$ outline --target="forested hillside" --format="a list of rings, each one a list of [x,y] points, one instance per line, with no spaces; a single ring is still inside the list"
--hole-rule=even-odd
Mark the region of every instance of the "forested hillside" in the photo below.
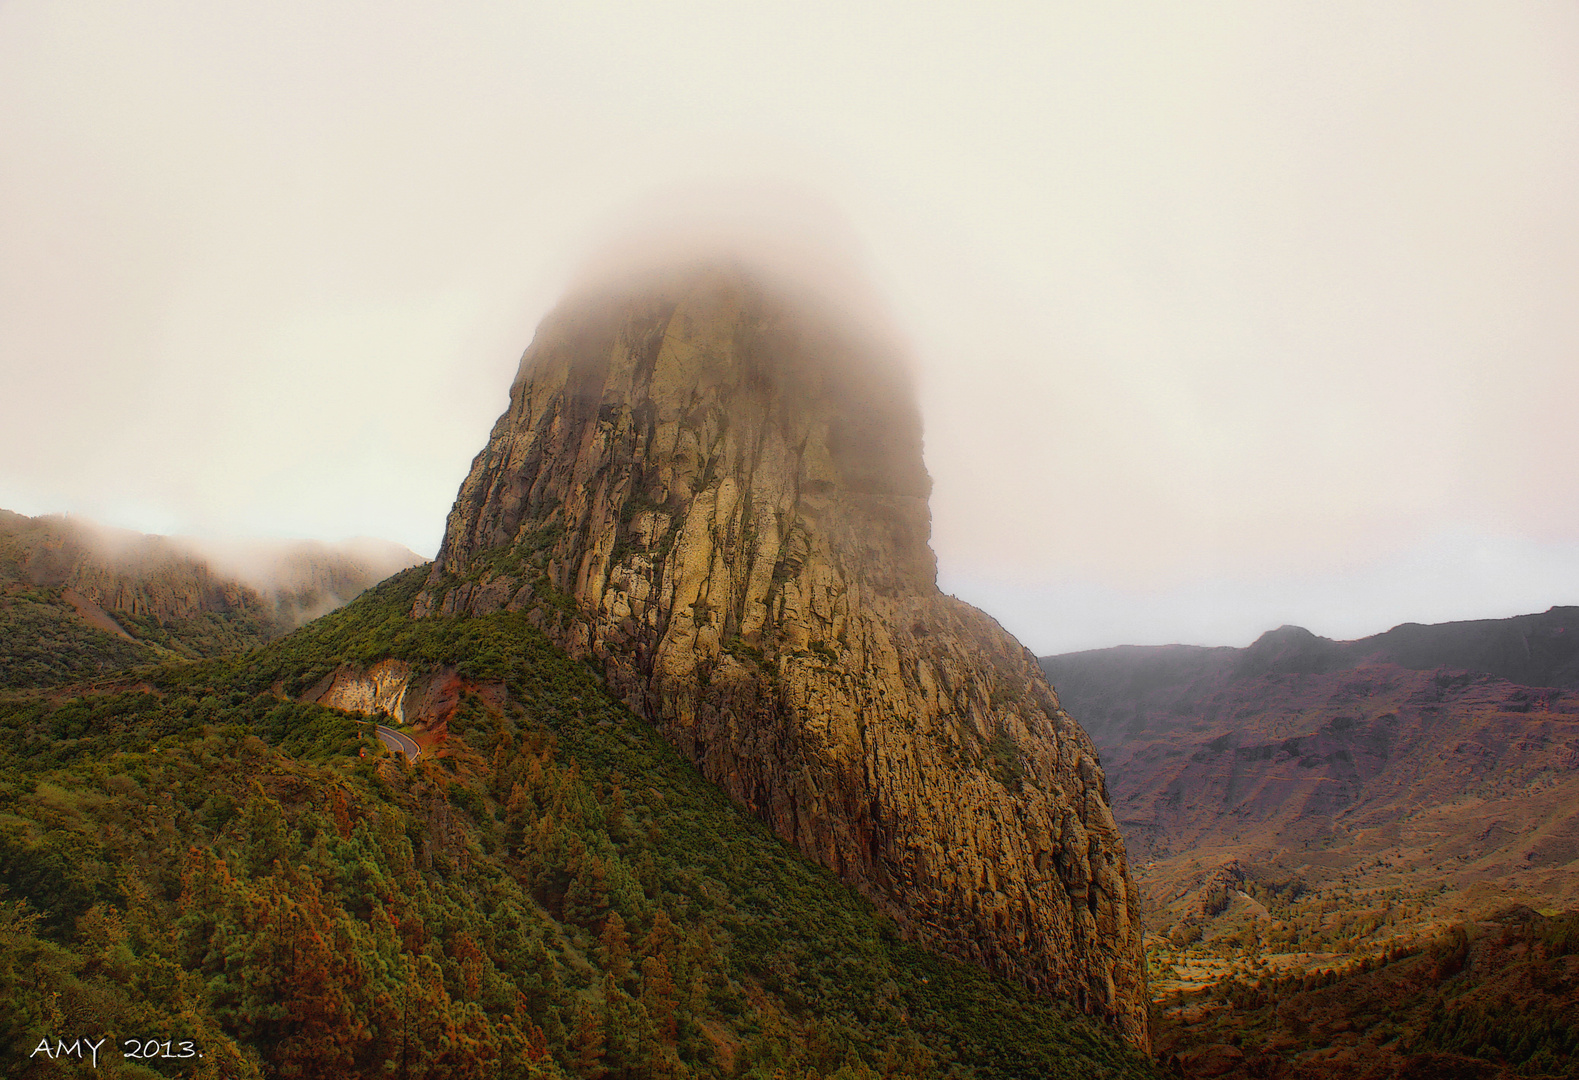
[[[1344,968],[1280,976],[1264,973],[1258,980],[1230,979],[1173,998],[1161,1012],[1157,1033],[1159,1059],[1187,1075],[1229,1079],[1316,1080],[1337,1076],[1472,1080],[1579,1076],[1579,913],[1548,917],[1527,908],[1511,908],[1491,919],[1453,925],[1427,944],[1393,951]]]
[[[163,655],[158,647],[101,629],[84,621],[63,597],[61,589],[33,588],[19,583],[0,591],[0,689],[47,686],[96,677],[136,664],[157,662]]]
[[[98,1062],[104,1076],[345,1077],[1144,1077],[1152,1070],[1112,1033],[1055,1002],[905,943],[871,906],[748,817],[517,613],[413,621],[405,615],[426,571],[418,567],[277,643],[237,657],[147,669],[87,696],[15,692],[0,700],[0,1067],[5,1076],[79,1075],[85,1064],[36,1052],[41,1040],[109,1037]],[[413,766],[386,753],[355,716],[288,699],[343,663],[390,658],[453,669],[468,687],[442,741]],[[152,1040],[168,1058],[123,1059]]]

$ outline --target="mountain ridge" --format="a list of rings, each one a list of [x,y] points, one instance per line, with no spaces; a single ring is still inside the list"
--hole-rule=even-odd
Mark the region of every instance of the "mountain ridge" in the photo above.
[[[395,571],[425,561],[397,544],[363,539],[333,545],[315,541],[206,541],[146,534],[108,527],[68,515],[27,516],[0,510],[0,625],[11,627],[0,661],[0,687],[44,684],[173,656],[194,658],[262,644],[343,603]]]
[[[1431,625],[1407,623],[1357,641],[1336,642],[1289,625],[1268,632],[1246,648],[1182,646],[1123,647],[1042,658],[1040,662],[1100,750],[1143,896],[1158,1005],[1158,1050],[1192,1076],[1263,1077],[1476,1075],[1572,1075],[1577,1049],[1571,1004],[1579,966],[1511,929],[1505,913],[1522,911],[1548,929],[1579,906],[1579,678],[1573,663],[1579,608],[1560,606],[1539,614]],[[1463,962],[1393,961],[1418,955],[1460,956],[1467,951],[1483,958],[1462,974]],[[1488,928],[1505,949],[1467,949]]]
[[[1400,922],[1423,929],[1435,919],[1513,903],[1557,907],[1579,905],[1579,680],[1572,667],[1579,608],[1556,607],[1536,615],[1429,626],[1406,624],[1355,642],[1334,642],[1288,626],[1264,635],[1248,648],[1128,647],[1043,658],[1040,662],[1092,736],[1107,768],[1116,810],[1139,861],[1155,932],[1186,937],[1216,924],[1213,875],[1232,865],[1236,881],[1296,886],[1313,897],[1346,895],[1362,883],[1431,898]],[[1547,684],[1526,685],[1507,679],[1518,673]]]
[[[1045,668],[1053,664],[1059,672],[1079,678],[1075,658],[1168,656],[1175,658],[1237,655],[1253,666],[1291,670],[1287,663],[1297,654],[1304,663],[1351,664],[1365,658],[1384,660],[1415,671],[1446,667],[1489,673],[1526,686],[1579,687],[1579,606],[1555,605],[1544,612],[1489,619],[1459,620],[1428,624],[1404,622],[1385,631],[1352,640],[1330,639],[1291,623],[1263,633],[1250,646],[1123,645],[1067,652],[1038,658]],[[1300,643],[1280,665],[1270,654],[1288,648],[1295,642]]]

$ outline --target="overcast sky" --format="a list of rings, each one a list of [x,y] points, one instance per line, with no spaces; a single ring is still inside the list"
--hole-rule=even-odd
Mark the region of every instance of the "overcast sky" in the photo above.
[[[1409,621],[1509,615],[1579,599],[1579,9],[1570,3],[853,4],[849,3],[71,3],[0,2],[0,505],[27,513],[69,511],[142,531],[395,539],[431,556],[459,482],[502,408],[520,352],[583,258],[668,191],[768,191],[841,217],[917,357],[942,585],[992,612],[1040,654],[1126,642],[1240,644],[1285,621],[1348,638]]]

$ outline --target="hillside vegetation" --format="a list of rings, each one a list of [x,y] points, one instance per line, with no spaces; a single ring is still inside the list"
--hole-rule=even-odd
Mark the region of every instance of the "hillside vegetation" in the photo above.
[[[0,586],[0,657],[0,690],[50,686],[97,677],[133,665],[158,662],[164,654],[160,649],[145,642],[129,640],[86,623],[62,596],[62,589],[41,589],[17,584],[8,589]]]
[[[1153,1071],[1110,1031],[1045,998],[905,943],[869,904],[741,812],[580,666],[552,647],[521,613],[414,621],[405,615],[426,570],[415,569],[280,641],[242,656],[161,667],[84,696],[12,694],[0,700],[0,1069],[7,1076],[77,1075],[84,1065],[35,1053],[41,1039],[109,1036],[105,1076],[346,1077],[1145,1077]],[[454,670],[470,687],[438,748],[413,766],[386,754],[354,716],[288,699],[342,664],[389,659]],[[128,1039],[187,1044],[203,1057],[123,1060]]]
[[[1389,1078],[1550,1078],[1579,1076],[1579,914],[1551,917],[1518,907],[1489,920],[1454,925],[1424,947],[1404,948],[1356,964],[1288,976],[1232,979],[1169,998],[1161,1012],[1157,1038],[1159,1057],[1170,1070],[1193,1076],[1311,1080],[1334,1076]]]

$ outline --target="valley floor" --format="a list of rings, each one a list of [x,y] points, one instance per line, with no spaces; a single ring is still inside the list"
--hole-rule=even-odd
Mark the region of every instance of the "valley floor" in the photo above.
[[[1154,1046],[1160,1064],[1183,1076],[1297,1080],[1337,1077],[1491,1080],[1499,1077],[1579,1077],[1579,913],[1562,913],[1547,890],[1469,869],[1406,858],[1396,848],[1358,855],[1321,851],[1314,861],[1228,859],[1212,867],[1198,855],[1150,862],[1138,872],[1152,926],[1147,949],[1154,1003]]]

